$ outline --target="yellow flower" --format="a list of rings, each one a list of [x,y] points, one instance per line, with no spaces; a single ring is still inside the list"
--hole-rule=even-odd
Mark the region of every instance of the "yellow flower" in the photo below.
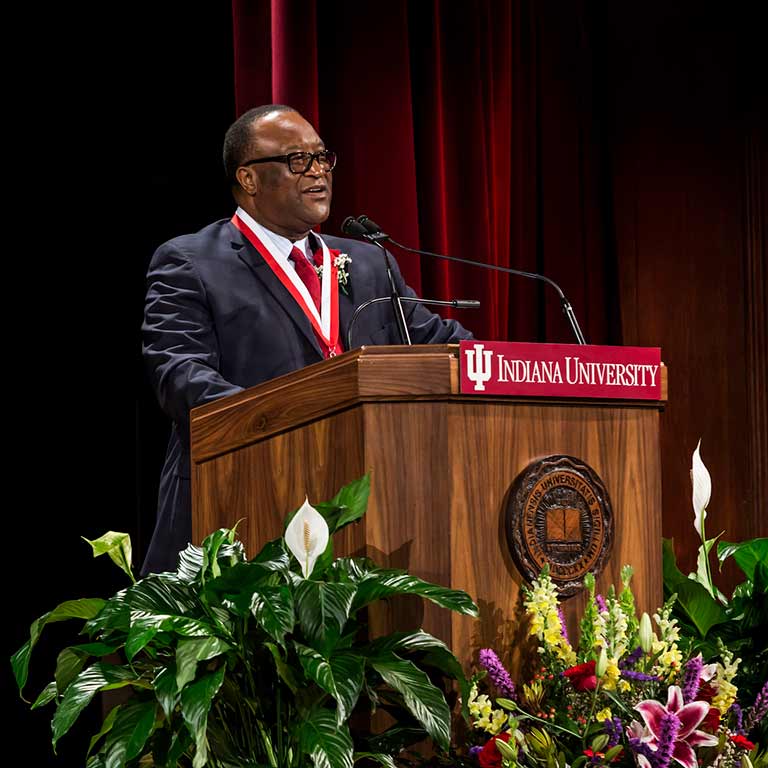
[[[612,719],[612,713],[609,707],[606,707],[598,712],[595,717],[598,722],[603,722],[603,721]]]

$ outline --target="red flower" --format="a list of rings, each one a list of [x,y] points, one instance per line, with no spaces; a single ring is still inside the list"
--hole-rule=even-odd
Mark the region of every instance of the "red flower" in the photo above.
[[[740,734],[730,735],[730,741],[734,743],[738,747],[750,751],[754,749],[755,745],[750,741]]]
[[[494,742],[498,739],[505,742],[509,742],[510,736],[509,732],[504,732],[490,739],[484,746],[477,756],[479,764],[482,768],[501,768],[502,757]]]
[[[718,691],[708,682],[704,681],[700,683],[696,697],[696,700],[706,701],[707,703],[711,703]]]
[[[714,707],[710,707],[709,711],[702,722],[700,727],[705,730],[715,733],[718,729],[720,724],[721,714],[719,710]]]
[[[596,662],[593,660],[582,664],[570,667],[563,672],[563,675],[569,678],[576,691],[590,691],[596,689],[597,681],[595,671]]]

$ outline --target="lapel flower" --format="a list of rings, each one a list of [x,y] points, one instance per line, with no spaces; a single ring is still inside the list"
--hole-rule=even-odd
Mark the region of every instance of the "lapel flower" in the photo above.
[[[346,266],[351,263],[351,257],[335,249],[328,249],[333,259],[333,264],[337,269],[337,278],[340,289],[348,296],[348,288],[349,274]],[[323,269],[322,264],[314,266],[320,280],[322,280],[322,273]]]

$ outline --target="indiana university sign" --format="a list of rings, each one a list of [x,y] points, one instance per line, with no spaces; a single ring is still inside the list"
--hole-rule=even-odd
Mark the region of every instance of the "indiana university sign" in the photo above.
[[[461,341],[460,346],[460,387],[462,394],[521,396],[661,400],[661,352],[659,347],[637,347],[474,341]]]

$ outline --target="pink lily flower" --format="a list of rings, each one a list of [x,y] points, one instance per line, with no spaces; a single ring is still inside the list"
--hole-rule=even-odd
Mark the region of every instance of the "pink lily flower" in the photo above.
[[[641,729],[639,723],[633,723],[632,735],[639,738],[655,752],[662,746],[664,752],[669,745],[662,745],[659,739],[663,737],[662,720],[665,716],[673,715],[680,721],[680,726],[675,735],[670,757],[686,768],[698,768],[694,748],[702,746],[714,746],[718,744],[718,737],[696,729],[706,716],[711,705],[703,701],[693,701],[685,705],[680,686],[670,686],[668,690],[668,699],[666,707],[656,700],[646,700],[635,705],[635,709],[639,712],[645,723],[645,728]],[[643,754],[636,754],[640,768],[651,768],[651,762]]]

